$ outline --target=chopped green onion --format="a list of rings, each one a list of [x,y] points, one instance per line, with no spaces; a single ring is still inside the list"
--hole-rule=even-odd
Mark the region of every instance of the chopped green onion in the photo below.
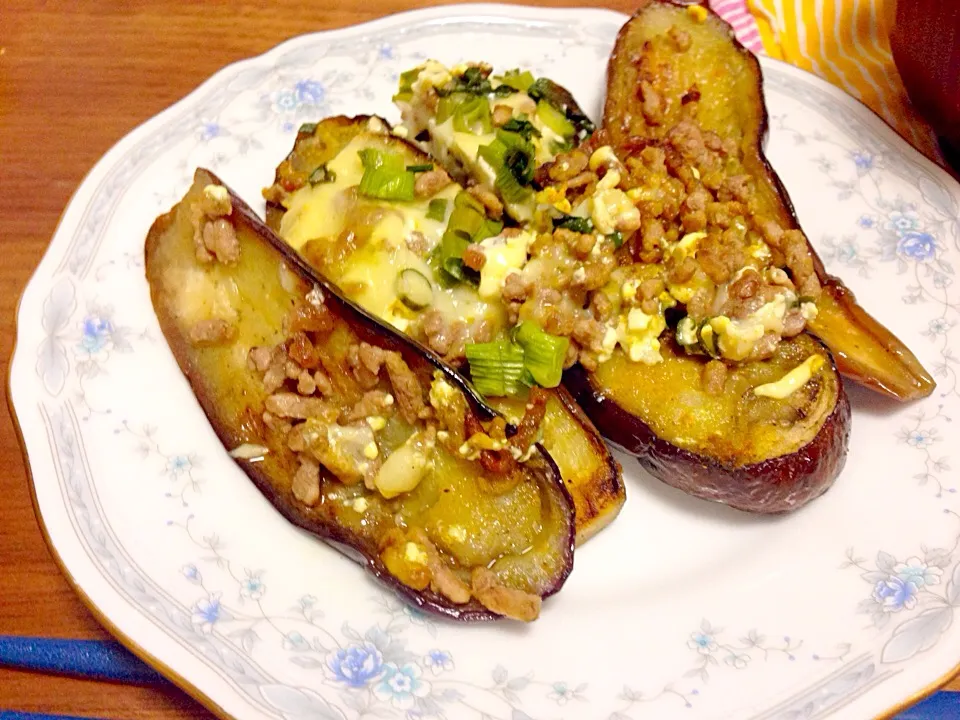
[[[418,173],[425,172],[433,170],[434,166],[432,163],[426,163],[425,164],[421,164],[409,165],[405,167],[408,172]]]
[[[455,200],[455,206],[450,218],[447,230],[460,232],[468,238],[472,238],[482,226],[485,216],[483,211],[468,205],[456,204]]]
[[[458,106],[465,102],[468,96],[460,93],[445,96],[440,98],[438,102],[436,114],[436,121],[437,125],[441,125],[446,122],[449,118],[453,116],[454,112]]]
[[[525,367],[521,375],[520,379],[520,383],[524,385],[525,387],[530,388],[537,384],[536,381],[530,371]]]
[[[485,209],[482,203],[467,191],[460,191],[455,197],[454,204],[456,208],[464,207],[471,208],[481,215],[485,213]]]
[[[393,102],[402,101],[406,101],[412,99],[412,86],[419,76],[424,67],[420,66],[404,72],[400,75],[398,91],[392,98]]]
[[[365,147],[359,153],[364,170],[357,192],[363,196],[386,200],[412,201],[414,197],[415,173],[406,170],[402,155]]]
[[[313,134],[316,129],[318,124],[314,122],[308,122],[301,125],[298,130],[298,135],[309,134]]]
[[[476,231],[471,239],[471,242],[478,243],[487,238],[496,236],[500,234],[503,228],[503,223],[488,217],[484,221],[480,228]]]
[[[524,366],[540,386],[550,388],[555,387],[560,383],[564,362],[569,345],[569,338],[554,335],[547,333],[534,323],[525,320],[516,329],[514,335],[516,342],[524,349]]]
[[[476,96],[482,96],[491,93],[502,95],[503,93],[499,88],[494,89],[489,80],[489,73],[482,70],[478,67],[469,67],[460,75],[456,77],[452,81],[442,88],[437,88],[437,93],[442,97],[457,93],[464,93]],[[513,91],[507,88],[508,93]]]
[[[578,109],[575,102],[569,92],[547,78],[538,78],[527,90],[528,96],[537,101],[544,100],[561,113],[574,127],[574,134],[580,141],[584,140],[594,132],[595,126],[591,120]]]
[[[488,217],[482,204],[466,191],[460,191],[455,198],[454,205],[446,228],[440,242],[431,254],[429,262],[434,269],[436,278],[441,284],[447,287],[458,282],[477,282],[477,274],[464,266],[462,262],[463,253],[468,245],[499,234],[503,224]]]
[[[442,237],[440,242],[430,255],[428,262],[433,269],[435,278],[445,288],[467,280],[462,260],[463,253],[470,242],[469,237],[460,232],[448,229]]]
[[[573,138],[561,140],[552,140],[549,147],[550,151],[553,155],[558,155],[565,152],[568,152],[573,149],[574,145]]]
[[[496,174],[495,185],[504,201],[508,204],[516,205],[524,202],[529,196],[532,191],[519,183],[509,168],[505,166],[502,166],[497,169]]]
[[[691,351],[695,350],[699,342],[696,321],[687,314],[678,321],[675,332],[675,338],[680,345]]]
[[[506,396],[518,394],[522,388],[521,380],[524,370],[524,350],[520,346],[501,338],[501,340],[484,343],[468,343],[465,347],[465,352],[469,365],[473,385],[482,396]]]
[[[479,156],[485,160],[496,173],[495,185],[507,203],[520,203],[531,193],[527,187],[533,179],[534,167],[534,147],[519,134],[499,129],[492,143],[479,147]]]
[[[455,131],[471,133],[477,135],[489,133],[492,129],[492,122],[489,102],[485,96],[474,96],[460,103],[453,111],[453,126]]]
[[[710,317],[701,322],[697,332],[700,347],[706,354],[715,359],[720,359],[720,354],[716,340],[716,335],[710,322]]]
[[[489,92],[489,88],[488,73],[484,73],[479,67],[468,67],[463,73],[458,80],[462,85],[464,91],[479,94]]]
[[[614,232],[607,235],[606,237],[611,240],[613,244],[615,249],[619,249],[623,244],[624,241],[622,233],[618,231],[614,231]]]
[[[528,71],[521,72],[519,69],[513,69],[505,72],[503,76],[495,77],[501,84],[509,87],[517,91],[526,92],[530,86],[534,83],[534,76]]]
[[[527,120],[519,118],[511,117],[505,124],[501,126],[501,130],[517,133],[526,141],[530,141],[532,137],[541,137],[541,134],[531,122]]]
[[[496,137],[507,146],[507,150],[504,156],[504,166],[508,168],[519,183],[523,185],[529,185],[533,179],[535,164],[534,159],[535,151],[532,145],[516,133],[507,132],[499,130]]]
[[[427,219],[435,220],[441,222],[445,219],[447,209],[448,201],[444,199],[439,198],[430,200],[426,215]]]
[[[565,139],[572,138],[576,131],[574,125],[569,121],[564,113],[545,100],[540,100],[537,104],[537,116],[544,125],[558,135]]]
[[[554,229],[564,228],[575,232],[587,234],[594,232],[594,226],[592,220],[588,218],[571,215],[564,215],[559,218],[553,219],[553,223]]]
[[[310,175],[307,181],[312,185],[327,183],[336,181],[336,173],[331,170],[329,170],[326,164],[322,164],[315,169]]]
[[[404,172],[398,173],[391,172],[381,168],[365,172],[358,187],[359,194],[373,198],[385,200],[410,201],[414,200],[415,179],[413,173]]]
[[[365,148],[358,151],[364,170],[377,169],[383,167],[394,170],[404,170],[404,162],[402,156],[397,153],[387,152],[374,148]]]
[[[433,289],[429,279],[414,268],[406,268],[398,275],[396,287],[398,297],[402,303],[412,310],[416,311],[421,310],[433,303]]]

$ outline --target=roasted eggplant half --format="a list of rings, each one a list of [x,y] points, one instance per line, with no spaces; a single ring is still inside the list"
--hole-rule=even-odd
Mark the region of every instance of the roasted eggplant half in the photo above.
[[[788,194],[762,152],[768,124],[759,61],[737,41],[730,26],[703,6],[663,0],[643,0],[632,19],[622,27],[608,65],[607,90],[602,127],[606,139],[615,147],[631,152],[672,143],[666,162],[684,163],[703,177],[704,184],[745,203],[749,231],[757,234],[778,260],[818,279],[808,294],[816,294],[817,316],[809,319],[806,327],[830,348],[842,373],[856,382],[903,401],[929,396],[936,384],[909,349],[857,303],[853,294],[838,277],[830,276],[800,228]],[[734,167],[726,176],[696,162],[702,135],[717,144],[724,161]]]
[[[377,578],[422,609],[461,620],[487,620],[504,616],[529,622],[538,616],[542,599],[560,590],[572,566],[575,527],[572,501],[551,458],[535,440],[547,399],[534,391],[517,426],[509,424],[436,356],[350,302],[257,219],[253,211],[209,172],[201,169],[183,200],[154,223],[146,241],[146,274],[156,315],[175,358],[224,446],[263,494],[289,521],[344,549]]]
[[[475,194],[466,191],[420,150],[391,132],[381,119],[368,117],[335,117],[301,128],[291,153],[277,168],[275,183],[267,191],[267,224],[310,264],[366,310],[434,349],[455,366],[465,368],[465,347],[471,340],[486,341],[510,329],[507,307],[496,284],[509,268],[493,262],[478,274],[463,264],[462,255],[469,242],[477,243],[502,232],[502,223],[491,217]],[[555,460],[576,507],[577,541],[582,542],[596,533],[615,517],[626,499],[620,469],[592,423],[561,387],[546,390],[546,413],[541,425],[543,445]],[[518,397],[486,396],[489,403],[512,420],[520,422],[527,400],[522,390]],[[382,188],[373,187],[373,157],[397,165],[396,173],[381,172]]]
[[[658,479],[691,495],[755,513],[779,513],[795,510],[825,492],[845,465],[851,409],[831,356],[819,342],[806,334],[780,343],[772,357],[729,368],[721,393],[709,392],[700,381],[709,358],[691,354],[667,337],[660,345],[663,361],[638,370],[620,350],[590,374],[579,366],[568,371],[564,380],[582,407],[609,441],[639,458],[640,464]]]

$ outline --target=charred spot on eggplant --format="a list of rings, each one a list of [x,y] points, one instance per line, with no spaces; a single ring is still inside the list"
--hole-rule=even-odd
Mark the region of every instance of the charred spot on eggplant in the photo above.
[[[559,590],[571,568],[575,526],[571,500],[549,455],[536,443],[536,433],[520,433],[484,403],[464,381],[430,353],[350,303],[257,219],[252,210],[208,171],[198,170],[192,188],[175,208],[155,222],[146,240],[146,273],[157,318],[176,359],[222,443],[253,482],[287,519],[318,536],[356,550],[368,571],[420,608],[461,620],[485,620],[503,616],[528,621],[537,617],[542,599]]]

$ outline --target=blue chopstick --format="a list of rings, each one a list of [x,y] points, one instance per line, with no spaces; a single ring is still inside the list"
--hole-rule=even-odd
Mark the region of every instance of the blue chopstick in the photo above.
[[[162,684],[167,682],[162,676],[115,641],[76,640],[17,636],[0,636],[0,666],[100,680],[149,685]]]
[[[946,691],[938,691],[916,705],[903,711],[890,720],[960,720],[960,692]]]
[[[38,713],[15,711],[6,711],[0,710],[0,720],[94,720],[93,718],[61,715],[44,714]]]

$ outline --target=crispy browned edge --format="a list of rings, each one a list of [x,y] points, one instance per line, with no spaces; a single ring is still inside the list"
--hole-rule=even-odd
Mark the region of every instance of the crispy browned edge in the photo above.
[[[577,530],[576,541],[579,546],[608,526],[617,516],[624,505],[626,496],[621,467],[604,442],[600,433],[569,393],[561,387],[546,390],[553,394],[577,422],[588,439],[590,445],[602,460],[600,468],[589,484],[578,486],[588,488],[591,492],[577,492],[575,501]],[[266,223],[274,232],[278,231],[285,209],[280,203],[266,201]],[[348,116],[340,115],[326,118],[322,121],[345,126],[365,123],[373,117],[368,115]],[[298,132],[293,146],[285,159],[293,156],[299,142],[311,134]],[[557,86],[572,105],[578,107],[569,92]],[[392,139],[422,152],[410,143],[398,137]],[[279,166],[275,171],[274,183],[280,180]],[[387,128],[391,127],[385,119],[377,117]]]
[[[853,292],[838,277],[828,274],[821,259],[808,239],[808,243],[824,292],[820,316],[810,323],[810,331],[828,344],[842,374],[860,384],[900,401],[913,400],[929,396],[936,386],[932,377],[908,347],[889,330],[857,303]],[[762,151],[769,134],[769,119],[763,91],[762,72],[758,58],[738,41],[732,28],[703,2],[684,2],[680,0],[640,0],[632,18],[619,31],[615,46],[608,63],[607,92],[604,108],[603,127],[617,145],[626,138],[616,120],[616,101],[611,89],[614,84],[614,72],[619,66],[620,56],[629,51],[626,45],[631,23],[640,22],[644,11],[655,4],[684,8],[699,4],[709,11],[708,21],[722,29],[734,50],[744,57],[756,79],[760,113],[756,137],[752,140],[757,152],[747,159],[757,163],[747,169],[765,177],[769,190],[779,195],[780,224],[793,229],[801,229],[794,206],[784,185]],[[862,357],[869,357],[874,352],[891,371],[884,377],[879,376]],[[855,328],[869,349],[856,342],[849,328]]]
[[[602,468],[589,485],[591,493],[577,493],[577,498],[582,499],[582,505],[578,506],[576,511],[577,529],[577,545],[582,544],[607,527],[619,514],[625,502],[625,488],[622,476],[622,469],[605,442],[599,430],[563,384],[551,390],[583,430],[593,448],[604,460]],[[581,524],[580,519],[584,515],[590,519],[589,523]]]
[[[582,408],[594,421],[607,440],[626,452],[636,456],[643,467],[657,479],[696,497],[721,503],[752,513],[775,514],[795,510],[819,496],[831,486],[845,464],[850,430],[851,408],[842,382],[838,376],[836,402],[813,439],[796,451],[747,465],[733,466],[706,455],[680,448],[657,436],[643,420],[620,406],[595,380],[593,375],[576,366],[565,373],[564,381]],[[831,358],[831,369],[837,371]]]
[[[233,207],[231,217],[234,222],[244,224],[262,241],[271,247],[291,270],[309,282],[320,286],[328,298],[338,306],[337,313],[350,320],[361,335],[385,340],[388,347],[409,356],[419,355],[445,375],[447,380],[463,392],[468,402],[487,420],[496,415],[464,380],[427,349],[386,326],[340,294],[336,288],[316,273],[264,225],[251,208],[211,171],[200,168],[195,176],[210,184],[224,185],[229,190]],[[287,497],[279,493],[257,463],[236,459],[237,463],[271,504],[290,522],[329,543],[348,557],[359,563],[378,580],[420,609],[459,621],[488,621],[502,618],[472,600],[467,605],[454,605],[441,595],[429,591],[419,592],[403,584],[389,573],[378,557],[367,553],[351,534],[334,524],[307,519]],[[158,244],[175,219],[177,211],[176,207],[157,218],[150,229],[145,244],[145,271],[151,291],[151,297],[161,329],[182,372],[189,382],[212,427],[226,448],[239,441],[218,417],[216,401],[197,369],[188,361],[188,346],[174,319],[162,309],[162,291],[150,281],[153,255]],[[538,445],[544,472],[569,514],[573,515],[572,500],[551,457]],[[572,569],[575,523],[569,521],[569,540],[566,544],[564,569],[551,588],[541,595],[545,598],[559,591]]]

